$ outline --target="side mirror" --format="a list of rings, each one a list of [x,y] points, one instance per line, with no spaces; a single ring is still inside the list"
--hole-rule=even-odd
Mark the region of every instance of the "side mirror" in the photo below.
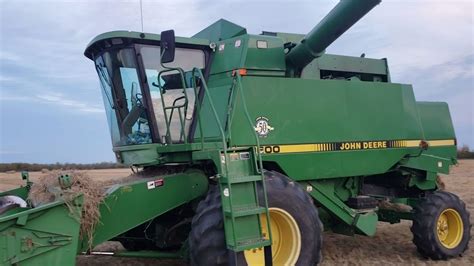
[[[160,47],[161,57],[161,62],[164,63],[168,63],[174,61],[175,53],[175,37],[174,30],[169,30],[161,32],[161,43]]]

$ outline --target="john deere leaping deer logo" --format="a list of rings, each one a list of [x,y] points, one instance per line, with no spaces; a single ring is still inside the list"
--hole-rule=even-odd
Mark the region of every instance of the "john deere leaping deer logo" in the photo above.
[[[257,133],[259,137],[266,137],[270,131],[274,130],[274,128],[269,125],[269,119],[265,117],[258,117],[256,120],[256,124],[255,128],[254,128]]]

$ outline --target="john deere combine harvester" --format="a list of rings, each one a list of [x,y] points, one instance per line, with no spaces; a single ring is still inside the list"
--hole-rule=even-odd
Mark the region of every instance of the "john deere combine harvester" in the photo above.
[[[128,251],[114,255],[145,257],[186,257],[192,265],[271,265],[314,265],[321,261],[322,228],[338,233],[374,236],[378,221],[397,223],[403,220],[412,220],[413,242],[423,256],[433,259],[446,259],[458,256],[466,249],[470,238],[469,214],[463,202],[455,195],[440,189],[437,179],[439,173],[448,174],[450,166],[456,163],[456,140],[447,104],[440,102],[416,102],[411,85],[392,83],[386,59],[374,59],[325,54],[326,48],[377,4],[381,0],[343,0],[307,35],[269,32],[258,35],[248,34],[245,28],[221,19],[190,38],[175,37],[173,31],[165,31],[160,35],[136,32],[118,31],[98,35],[87,47],[84,55],[93,61],[99,77],[115,155],[118,162],[143,169],[148,177],[110,187],[100,208],[101,216],[93,234],[92,247],[109,240],[120,241]],[[77,254],[89,251],[88,239],[78,237],[80,221],[71,215],[71,209],[82,207],[82,196],[66,203],[63,198],[37,207],[26,201],[31,183],[24,187],[2,193],[3,206],[0,218],[0,263],[26,265],[73,265]]]

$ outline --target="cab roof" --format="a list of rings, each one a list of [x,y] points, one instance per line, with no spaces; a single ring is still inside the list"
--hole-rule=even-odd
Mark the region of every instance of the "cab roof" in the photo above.
[[[118,45],[125,44],[131,42],[141,42],[143,43],[160,41],[160,34],[144,33],[140,32],[128,31],[112,31],[110,32],[102,33],[91,40],[84,51],[84,55],[90,59],[93,59],[93,55],[99,53],[103,50],[112,46],[113,45]],[[192,45],[199,45],[208,46],[210,43],[209,39],[180,37],[176,37],[176,43]]]

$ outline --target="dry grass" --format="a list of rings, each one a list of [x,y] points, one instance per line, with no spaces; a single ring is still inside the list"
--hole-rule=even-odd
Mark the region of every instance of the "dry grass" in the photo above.
[[[92,248],[93,234],[96,226],[100,219],[99,205],[103,202],[107,188],[114,184],[121,183],[121,184],[135,181],[139,178],[146,178],[159,175],[169,174],[171,170],[164,169],[157,171],[143,171],[133,174],[129,171],[123,171],[124,174],[114,178],[91,177],[87,171],[41,171],[41,176],[32,175],[34,182],[30,192],[28,200],[35,206],[39,206],[59,199],[63,199],[69,207],[71,214],[81,221],[80,234],[80,239],[87,239],[89,247]],[[63,174],[69,174],[71,177],[71,187],[61,191],[58,177]],[[84,199],[82,213],[77,213],[76,209],[71,200],[82,194]]]
[[[41,171],[44,175],[40,176],[33,184],[28,199],[35,206],[39,206],[59,199],[63,199],[69,208],[72,215],[81,221],[80,234],[80,239],[87,239],[89,247],[92,248],[93,235],[97,224],[100,219],[99,205],[103,202],[107,188],[117,183],[126,183],[135,181],[139,178],[149,178],[151,174],[158,175],[157,172],[150,173],[145,171],[138,172],[138,173],[114,179],[109,179],[91,178],[86,171],[55,171],[47,172]],[[71,178],[71,184],[70,188],[64,189],[60,189],[60,185],[58,177],[64,174],[68,174]],[[77,213],[76,208],[72,202],[78,195],[83,195],[83,201],[82,213]]]
[[[348,237],[324,232],[324,243],[323,252],[324,258],[323,265],[457,265],[474,265],[474,243],[470,242],[470,247],[462,257],[446,261],[438,262],[427,260],[419,256],[414,246],[411,242],[412,236],[410,230],[411,222],[406,221],[399,224],[392,225],[384,223],[379,224],[376,236],[371,238],[362,236]],[[442,178],[447,190],[456,193],[465,201],[471,214],[471,224],[474,219],[474,194],[472,190],[474,186],[474,160],[462,160],[459,165],[452,169],[452,174]],[[162,260],[88,256],[79,256],[77,260],[78,265],[165,265],[187,265],[182,260]],[[114,169],[110,170],[103,170],[87,171],[90,177],[105,180],[116,180],[130,174],[129,169]],[[12,174],[2,174],[0,176],[0,190],[10,189],[22,183],[18,173]],[[108,243],[101,248],[107,248],[116,245],[115,249],[122,248],[115,243]],[[32,173],[33,181],[42,173]]]
[[[95,180],[111,182],[120,180],[129,175],[133,172],[127,168],[118,168],[116,169],[104,169],[90,170],[82,171],[87,173],[88,176]],[[0,173],[0,192],[12,189],[24,184],[25,182],[21,180],[20,172],[11,171],[4,173]],[[49,173],[42,173],[40,170],[35,172],[29,172],[30,178],[31,181],[35,182]]]
[[[71,186],[69,189],[61,190],[58,178],[62,173],[59,171],[52,171],[39,178],[33,185],[29,194],[29,199],[36,207],[53,201],[57,199],[64,199],[72,214],[81,221],[80,232],[80,239],[87,239],[89,247],[92,247],[93,234],[96,226],[100,218],[99,206],[102,202],[104,198],[104,189],[106,185],[106,182],[92,179],[87,173],[80,171],[67,172],[71,177]],[[76,209],[71,200],[82,194],[83,196],[83,204],[82,213],[77,213]]]

